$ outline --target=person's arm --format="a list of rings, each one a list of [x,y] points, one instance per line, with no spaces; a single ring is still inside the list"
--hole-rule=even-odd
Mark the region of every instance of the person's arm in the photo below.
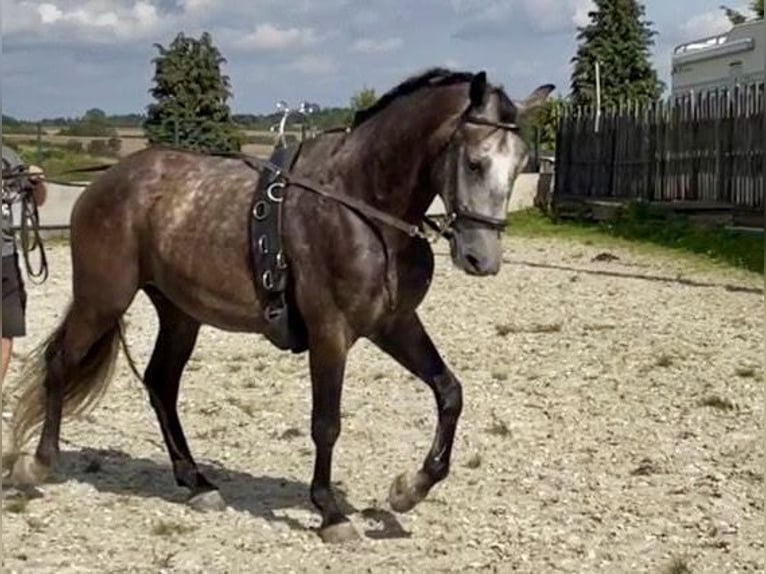
[[[29,180],[33,187],[32,194],[33,192],[33,197],[37,206],[43,205],[47,197],[47,187],[43,170],[39,167],[34,165],[30,165],[29,170],[30,176]]]

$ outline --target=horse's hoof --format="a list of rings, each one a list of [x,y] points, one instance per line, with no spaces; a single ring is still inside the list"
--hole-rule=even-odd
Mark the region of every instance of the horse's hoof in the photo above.
[[[2,495],[3,500],[10,500],[22,498],[23,499],[29,500],[41,498],[44,496],[43,492],[34,486],[28,485],[23,486],[12,486],[3,488]]]
[[[356,530],[350,522],[344,522],[333,525],[320,529],[318,533],[322,542],[330,544],[336,544],[350,542],[361,539],[360,536]]]
[[[226,509],[227,504],[218,490],[209,490],[193,496],[187,501],[188,505],[195,510],[203,512],[206,511],[222,511]]]
[[[34,485],[43,482],[47,476],[49,471],[49,467],[38,460],[36,456],[27,454],[20,454],[13,465],[10,477],[10,482],[19,487]]]
[[[423,488],[424,484],[419,472],[415,477],[414,481],[409,480],[406,473],[402,473],[395,478],[391,485],[389,492],[389,502],[391,507],[395,512],[404,513],[409,511],[425,498],[427,492],[427,488]]]
[[[3,453],[2,458],[2,472],[4,477],[6,473],[11,472],[15,463],[18,458],[18,453]]]

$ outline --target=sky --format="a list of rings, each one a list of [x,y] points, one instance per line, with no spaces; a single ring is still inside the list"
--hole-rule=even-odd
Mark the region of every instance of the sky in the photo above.
[[[231,78],[233,97],[229,103],[235,113],[270,113],[279,99],[295,105],[306,99],[324,106],[346,106],[353,93],[366,86],[380,94],[412,74],[436,65],[471,71],[486,70],[491,82],[502,84],[512,98],[523,98],[540,84],[554,83],[557,95],[569,92],[570,60],[576,49],[576,27],[585,23],[592,0],[2,0],[2,113],[29,120],[58,116],[75,117],[96,106],[109,113],[142,113],[149,102],[155,44],[168,45],[179,31],[194,36],[208,30],[227,61],[222,70]],[[722,0],[645,0],[647,16],[659,34],[653,49],[653,62],[662,79],[669,85],[670,54],[675,44],[728,30],[728,21],[719,6]],[[738,9],[748,5],[745,0],[732,0],[729,5]]]

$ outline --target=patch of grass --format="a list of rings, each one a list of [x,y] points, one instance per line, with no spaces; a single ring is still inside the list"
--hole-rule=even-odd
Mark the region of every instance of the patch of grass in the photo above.
[[[655,366],[662,367],[664,368],[669,367],[673,364],[674,360],[672,356],[664,353],[656,358],[655,362]]]
[[[282,434],[281,432],[280,438],[284,440],[290,440],[301,437],[304,435],[303,431],[294,427],[286,429]]]
[[[746,366],[738,366],[735,371],[738,376],[742,378],[754,378],[756,375],[756,370],[754,367]]]
[[[495,327],[496,332],[499,336],[504,337],[512,333],[516,332],[516,328],[512,325],[508,324],[496,324]]]
[[[475,454],[471,456],[465,464],[466,467],[470,469],[478,469],[481,464],[481,457],[479,453],[475,453]]]
[[[686,559],[679,557],[674,557],[668,565],[664,570],[664,574],[690,574],[693,572],[690,568]]]
[[[530,237],[556,237],[575,240],[591,245],[634,247],[641,246],[658,248],[702,256],[708,260],[762,274],[764,273],[764,237],[759,234],[730,231],[721,226],[691,224],[687,217],[679,215],[669,215],[649,206],[639,205],[629,205],[623,211],[620,217],[608,222],[597,223],[581,220],[554,221],[535,208],[513,213],[509,216],[509,234]]]
[[[660,471],[659,467],[651,459],[643,458],[637,467],[633,469],[630,473],[633,476],[647,476],[659,473]]]
[[[180,523],[163,520],[160,520],[154,524],[151,531],[155,536],[171,536],[175,534],[183,534],[196,530],[195,526],[184,525]]]
[[[255,411],[254,406],[250,403],[245,402],[237,397],[228,397],[224,400],[230,404],[238,408],[245,414],[250,417],[254,417]]]
[[[16,514],[20,514],[24,513],[27,509],[29,500],[26,496],[21,495],[19,496],[15,496],[7,500],[4,506],[4,511]]]
[[[492,379],[493,379],[497,381],[504,381],[508,380],[508,373],[505,371],[499,370],[495,370],[491,373]]]
[[[713,408],[720,410],[725,411],[733,410],[735,407],[734,403],[728,399],[721,397],[717,395],[711,395],[701,400],[699,404],[702,406]]]
[[[176,552],[170,552],[161,554],[157,553],[156,549],[153,549],[153,562],[160,570],[169,569],[172,565],[172,560],[175,556]]]
[[[499,324],[495,324],[495,330],[498,336],[504,337],[512,333],[551,333],[560,332],[564,325],[560,322],[554,323],[534,323],[527,325]]]
[[[487,433],[496,436],[502,437],[504,438],[510,436],[511,432],[507,424],[503,421],[498,418],[494,412],[492,412],[492,422],[486,430]]]

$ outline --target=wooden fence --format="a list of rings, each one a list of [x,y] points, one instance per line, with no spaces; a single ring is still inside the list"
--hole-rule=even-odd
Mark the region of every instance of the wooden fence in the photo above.
[[[605,109],[598,119],[594,109],[564,108],[558,123],[553,203],[608,201],[616,202],[641,201],[667,205],[678,209],[719,210],[749,214],[763,219],[764,105],[764,84],[759,84],[699,94],[693,94],[639,106],[630,102]]]

